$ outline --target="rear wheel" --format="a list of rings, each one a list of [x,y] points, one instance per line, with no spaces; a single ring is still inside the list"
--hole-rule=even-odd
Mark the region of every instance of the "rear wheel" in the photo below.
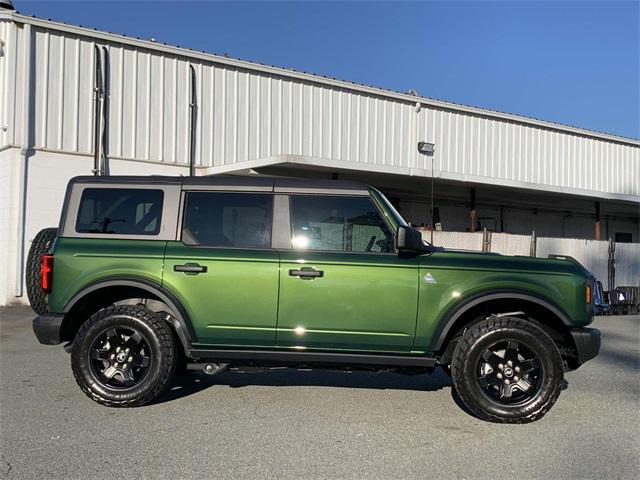
[[[454,351],[451,367],[454,387],[465,405],[477,416],[486,420],[503,423],[526,423],[539,419],[547,413],[559,396],[563,379],[563,363],[559,350],[548,334],[530,322],[516,317],[492,317],[468,329],[459,341]]]
[[[46,299],[46,294],[42,291],[41,284],[40,259],[42,254],[49,253],[54,240],[57,234],[57,228],[44,228],[34,238],[28,254],[25,271],[27,295],[32,309],[38,314],[44,314],[49,311]]]
[[[159,315],[141,306],[122,305],[107,308],[96,313],[81,327],[74,339],[71,358],[73,372],[77,382],[81,388],[90,398],[104,405],[118,407],[130,407],[143,405],[155,399],[170,383],[174,375],[176,366],[176,345],[171,328]]]

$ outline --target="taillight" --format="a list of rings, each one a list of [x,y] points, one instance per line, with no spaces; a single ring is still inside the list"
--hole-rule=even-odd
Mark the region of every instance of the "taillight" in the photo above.
[[[588,283],[586,286],[586,302],[587,304],[591,304],[592,298],[592,290],[590,285]]]
[[[41,286],[42,290],[46,293],[50,293],[52,289],[53,279],[53,266],[54,256],[50,254],[45,254],[41,256],[41,266],[40,270],[41,276]]]

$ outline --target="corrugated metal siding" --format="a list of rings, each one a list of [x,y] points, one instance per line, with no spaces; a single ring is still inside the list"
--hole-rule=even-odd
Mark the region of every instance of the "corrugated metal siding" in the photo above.
[[[22,85],[16,85],[16,70],[18,67],[18,57],[22,55],[22,45],[23,37],[18,34],[18,29],[14,23],[7,21],[0,21],[0,45],[2,53],[0,57],[0,96],[0,148],[15,143],[15,134],[14,121],[21,119],[21,110],[17,112],[16,107],[19,99],[23,97]]]
[[[430,161],[415,151],[418,139],[436,142],[436,172],[442,176],[453,175],[486,183],[516,182],[521,185],[540,184],[559,190],[571,189],[640,196],[640,147],[447,109],[423,106],[418,113],[414,104],[358,91],[317,83],[229,66],[122,44],[100,42],[108,47],[110,58],[110,89],[109,156],[170,163],[185,164],[188,158],[188,130],[189,62],[196,67],[198,96],[196,163],[208,167],[235,165],[286,153],[342,162],[347,169],[350,162],[365,164],[384,170],[425,175],[430,171]],[[38,27],[34,28],[35,66],[36,147],[82,153],[91,153],[94,38]],[[10,131],[1,133],[5,143],[18,143],[22,137],[18,127],[15,136],[12,132],[20,114],[18,100],[16,108],[2,108]],[[2,22],[2,34],[8,53],[20,46],[22,29],[9,22]],[[3,75],[11,71],[20,79],[22,55],[4,57],[0,64],[17,57],[16,68],[0,67]],[[16,99],[21,99],[20,82],[14,78],[5,80],[16,92]],[[5,93],[3,103],[12,97]]]
[[[636,243],[615,243],[615,286],[640,286],[640,244]]]
[[[551,254],[568,255],[573,257],[577,260],[598,279],[602,282],[605,290],[613,289],[614,285],[608,285],[608,259],[609,241],[603,241],[576,239],[554,238],[538,237],[536,247],[536,256],[546,258]]]

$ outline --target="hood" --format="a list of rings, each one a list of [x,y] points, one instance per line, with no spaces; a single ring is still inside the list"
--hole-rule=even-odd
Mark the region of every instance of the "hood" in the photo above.
[[[424,255],[424,259],[421,263],[433,265],[451,266],[457,268],[496,270],[507,270],[545,274],[567,274],[586,277],[594,277],[585,267],[572,257],[555,255],[550,258],[544,258],[524,256],[510,256],[492,252],[482,252],[439,248],[431,253]]]

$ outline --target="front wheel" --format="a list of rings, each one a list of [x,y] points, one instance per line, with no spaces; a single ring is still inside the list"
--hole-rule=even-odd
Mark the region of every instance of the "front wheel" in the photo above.
[[[491,317],[467,330],[458,342],[454,351],[451,366],[454,387],[465,405],[479,418],[500,423],[527,423],[539,419],[549,411],[560,394],[564,372],[562,358],[558,348],[548,334],[530,322],[516,317]]]
[[[72,369],[77,382],[83,391],[93,400],[106,406],[121,407],[131,407],[140,406],[152,401],[169,385],[174,375],[176,366],[176,346],[171,328],[159,315],[141,306],[122,305],[106,308],[96,313],[82,325],[74,340],[71,355]]]

